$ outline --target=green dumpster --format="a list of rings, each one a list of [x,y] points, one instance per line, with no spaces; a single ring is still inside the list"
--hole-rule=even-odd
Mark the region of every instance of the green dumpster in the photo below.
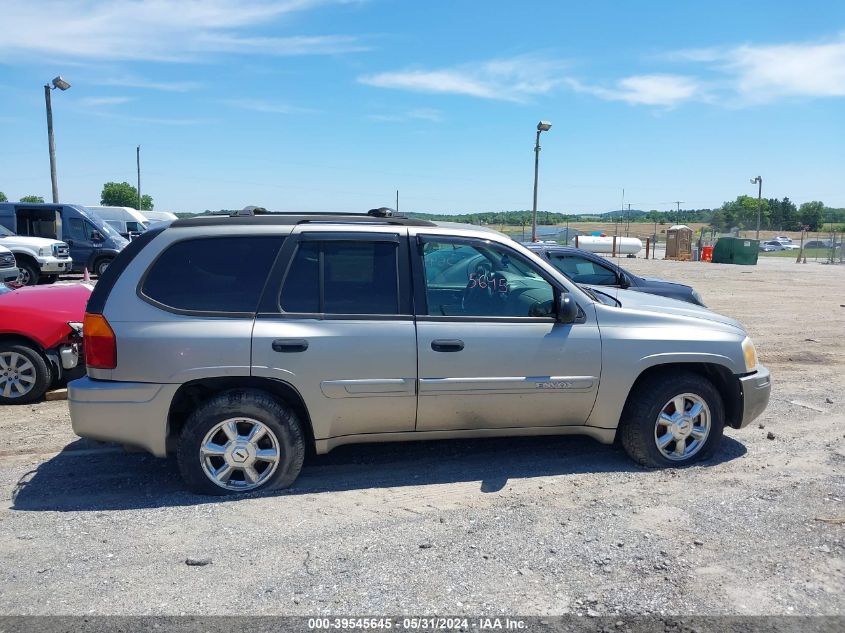
[[[723,237],[718,239],[713,250],[712,263],[722,263],[746,265],[756,265],[758,256],[759,240],[729,237]]]

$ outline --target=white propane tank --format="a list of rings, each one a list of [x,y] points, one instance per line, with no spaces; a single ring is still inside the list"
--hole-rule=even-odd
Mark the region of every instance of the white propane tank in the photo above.
[[[577,244],[578,248],[594,253],[609,254],[613,254],[613,242],[614,238],[611,236],[603,237],[582,235],[577,237],[578,242]],[[642,241],[637,238],[625,237],[616,237],[616,253],[625,255],[630,254],[636,254],[643,249]],[[570,243],[575,246],[577,238],[573,238]]]

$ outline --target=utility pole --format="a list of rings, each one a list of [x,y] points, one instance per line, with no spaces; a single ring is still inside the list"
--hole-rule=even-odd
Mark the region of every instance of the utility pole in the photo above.
[[[396,193],[396,212],[398,215],[399,211],[399,191],[397,188]]]
[[[138,211],[141,211],[142,208],[141,203],[142,198],[141,191],[140,165],[140,145],[138,145],[136,149],[136,156],[137,178],[137,184],[138,206]]]
[[[680,224],[680,204],[684,202],[685,201],[674,201],[674,202],[677,206],[677,208],[676,223]]]
[[[762,177],[759,175],[749,181],[753,184],[758,184],[758,193],[757,216],[756,231],[756,235],[755,239],[759,241],[760,237],[759,235],[760,231],[761,217],[761,205],[762,183]]]

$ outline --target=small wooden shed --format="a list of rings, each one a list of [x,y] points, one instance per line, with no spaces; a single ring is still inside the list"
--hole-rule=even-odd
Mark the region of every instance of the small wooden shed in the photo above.
[[[667,230],[666,235],[667,235],[665,259],[687,261],[692,260],[692,242],[693,230],[689,227],[685,225],[674,225]]]

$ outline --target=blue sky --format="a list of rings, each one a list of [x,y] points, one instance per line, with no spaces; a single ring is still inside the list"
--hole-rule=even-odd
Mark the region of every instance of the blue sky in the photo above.
[[[27,194],[51,195],[42,85],[59,73],[73,84],[67,92],[53,94],[61,201],[95,205],[104,181],[135,181],[135,145],[142,145],[142,189],[153,196],[158,210],[192,211],[259,205],[278,210],[355,212],[392,203],[398,188],[403,211],[461,212],[531,208],[534,128],[541,118],[554,123],[542,142],[539,208],[567,212],[606,211],[628,201],[636,208],[710,207],[744,193],[757,193],[749,178],[763,175],[764,195],[845,205],[845,2],[613,2],[418,0],[298,0],[186,1],[4,0],[0,51],[0,188],[11,200]]]

